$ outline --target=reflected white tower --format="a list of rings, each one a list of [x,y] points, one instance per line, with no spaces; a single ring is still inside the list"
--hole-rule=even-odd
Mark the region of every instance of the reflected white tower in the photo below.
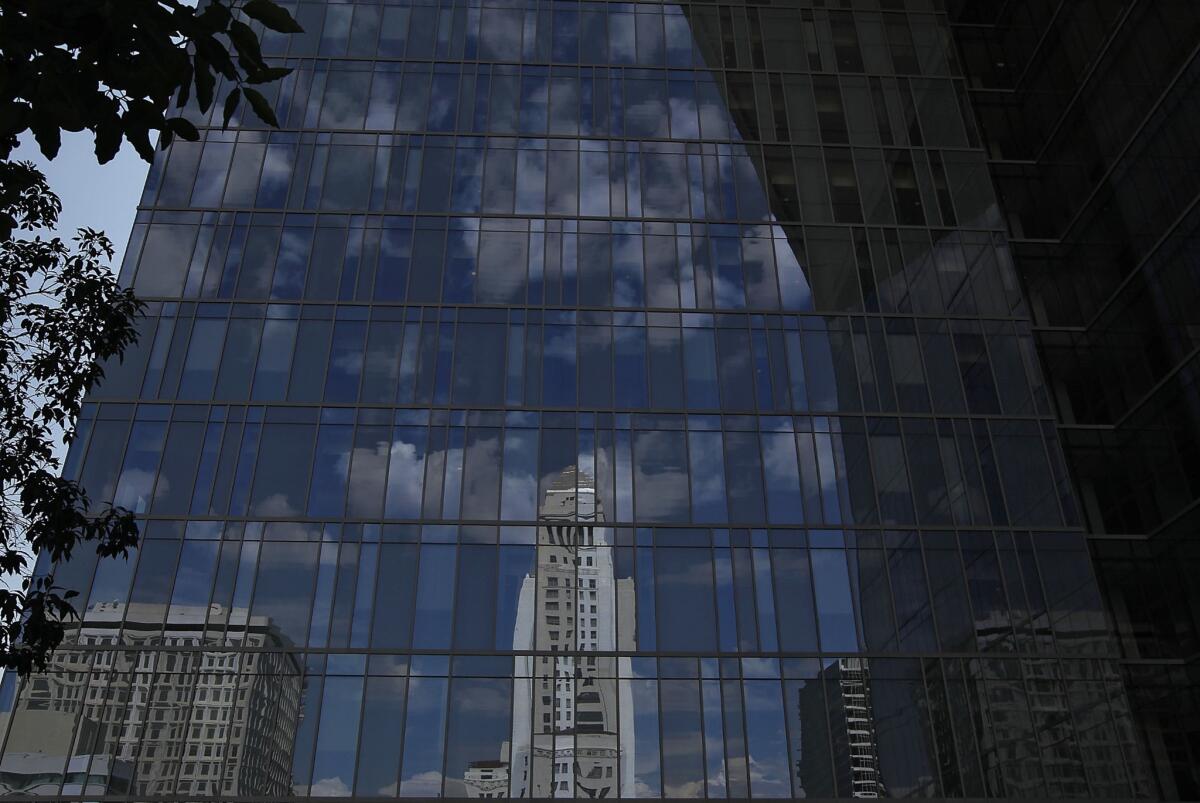
[[[627,686],[623,693],[616,677],[630,675],[630,659],[596,655],[616,651],[620,632],[623,642],[632,642],[633,580],[614,576],[612,531],[600,525],[605,517],[597,502],[593,479],[573,467],[563,471],[547,491],[539,510],[536,575],[525,578],[520,594],[514,646],[551,654],[517,656],[515,660],[515,683],[509,788],[512,797],[566,797],[601,798],[633,796],[633,710]]]

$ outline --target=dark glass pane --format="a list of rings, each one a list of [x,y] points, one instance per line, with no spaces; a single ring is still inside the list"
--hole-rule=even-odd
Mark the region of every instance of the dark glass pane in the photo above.
[[[716,628],[711,558],[708,550],[689,548],[658,548],[656,552],[655,566],[657,599],[656,616],[659,629],[658,646],[660,650],[703,653],[713,651],[716,646]]]
[[[296,516],[304,510],[315,436],[314,426],[287,424],[268,424],[263,429],[251,499],[251,510],[257,515]]]
[[[267,542],[262,545],[251,611],[251,617],[263,617],[265,644],[287,646],[304,644],[307,632],[317,566],[317,544]]]

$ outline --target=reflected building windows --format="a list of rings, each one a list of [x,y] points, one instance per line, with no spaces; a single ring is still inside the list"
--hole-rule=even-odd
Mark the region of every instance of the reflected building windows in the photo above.
[[[140,341],[87,399],[67,465],[99,505],[113,501],[138,513],[144,538],[125,560],[82,554],[48,572],[78,592],[81,613],[48,676],[0,682],[0,790],[20,796],[105,796],[114,800],[347,798],[731,798],[1143,796],[1146,788],[1103,612],[1033,344],[1035,333],[995,195],[944,12],[893,2],[777,7],[719,4],[299,2],[290,5],[305,32],[264,37],[264,52],[293,71],[266,90],[280,129],[240,118],[227,131],[189,105],[202,138],[158,154],[135,223],[121,278],[148,301]]]

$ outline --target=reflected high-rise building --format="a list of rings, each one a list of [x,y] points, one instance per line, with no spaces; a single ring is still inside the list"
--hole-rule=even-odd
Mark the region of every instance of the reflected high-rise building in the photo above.
[[[636,749],[631,695],[617,680],[630,674],[629,658],[612,658],[621,633],[633,644],[633,578],[616,578],[613,557],[615,544],[596,495],[594,479],[571,466],[552,480],[539,507],[535,573],[526,577],[520,592],[515,643],[543,648],[548,654],[518,657],[513,676],[532,679],[515,691],[510,795],[514,797],[572,797],[603,798],[632,796],[633,760]]]
[[[842,797],[870,799],[889,797],[881,781],[875,719],[872,711],[869,658],[842,658],[831,662],[798,694],[796,710],[790,712],[796,729],[801,732],[799,757],[795,771],[798,778],[807,779],[814,788],[837,789]],[[821,727],[814,727],[813,723],[823,722],[828,717],[828,733]]]
[[[639,3],[545,0],[285,0],[305,32],[264,36],[263,53],[292,72],[264,89],[280,128],[185,110],[202,135],[159,154],[148,178],[120,276],[148,303],[139,341],[86,400],[65,468],[94,498],[134,510],[144,537],[128,560],[97,560],[84,549],[52,573],[83,611],[48,675],[0,681],[0,783],[16,795],[125,801],[446,798],[1148,798],[1189,796],[1188,655],[1185,581],[1187,546],[1187,439],[1173,428],[1145,455],[1132,446],[1150,409],[1063,376],[1107,376],[1107,334],[1125,317],[1100,299],[1123,288],[1185,321],[1186,288],[1171,302],[1118,275],[1163,232],[1149,226],[1107,247],[1152,196],[1183,221],[1187,168],[1155,190],[1156,156],[1073,165],[1074,147],[1054,145],[1054,171],[1038,163],[1037,132],[1087,144],[1089,132],[1164,132],[1159,142],[1179,143],[1195,46],[1196,3],[946,3],[936,0]],[[1064,71],[1089,84],[1080,52],[1143,68],[1162,53],[1149,85],[1173,85],[1172,102],[1146,106],[1154,92],[1102,92],[1081,105],[1038,88]],[[1117,370],[1132,388],[1175,387],[1166,363],[1125,358]],[[1091,196],[1105,211],[1078,249],[1052,231]],[[1187,236],[1167,239],[1164,286],[1188,288]],[[1116,193],[1088,196],[1089,175],[1137,162]],[[1162,30],[1165,46],[1098,47],[1102,29],[1145,43]],[[1191,360],[1184,326],[1170,325],[1172,355]],[[1059,108],[1097,120],[1042,127]],[[1015,74],[1007,54],[1054,57]],[[1121,115],[1121,96],[1137,95],[1137,115]],[[1170,537],[1140,537],[1171,520]],[[1107,537],[1088,540],[1099,512]]]

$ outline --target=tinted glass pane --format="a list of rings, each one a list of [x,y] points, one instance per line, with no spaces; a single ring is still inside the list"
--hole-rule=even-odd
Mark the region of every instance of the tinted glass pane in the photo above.
[[[308,630],[308,624],[317,565],[317,544],[265,543],[261,548],[251,616],[263,616],[268,643],[282,645],[303,644]]]

